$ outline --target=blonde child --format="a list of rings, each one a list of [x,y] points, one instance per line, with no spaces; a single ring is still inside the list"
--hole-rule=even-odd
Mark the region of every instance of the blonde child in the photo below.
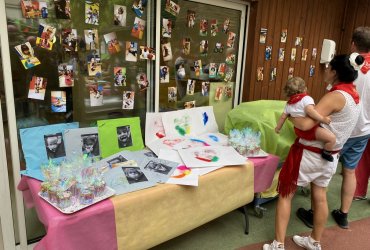
[[[328,124],[331,122],[330,117],[323,116],[316,111],[314,106],[315,104],[313,98],[306,93],[307,89],[305,82],[302,78],[298,77],[293,77],[287,81],[284,91],[286,95],[289,99],[283,112],[279,120],[275,129],[275,133],[279,133],[284,123],[289,116],[294,117],[303,117],[307,116],[321,123]],[[336,138],[334,134],[330,131],[319,126],[318,124],[309,130],[305,131],[298,129],[300,120],[295,118],[293,123],[295,132],[298,137],[308,140],[318,140],[324,142],[324,147],[322,153],[322,157],[327,160],[333,162],[333,157],[331,153],[336,142]]]

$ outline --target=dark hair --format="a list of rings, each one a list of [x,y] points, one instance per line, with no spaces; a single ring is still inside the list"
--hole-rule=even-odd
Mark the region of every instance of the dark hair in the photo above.
[[[357,27],[354,31],[352,37],[352,43],[353,41],[356,47],[359,52],[364,52],[366,53],[370,51],[370,27]]]
[[[331,69],[336,71],[336,73],[337,77],[340,82],[349,83],[353,82],[358,76],[358,72],[351,64],[349,58],[351,57],[348,55],[343,54],[341,55],[336,55],[330,62]],[[364,62],[364,58],[360,55],[358,55],[355,60],[356,65],[360,65]]]

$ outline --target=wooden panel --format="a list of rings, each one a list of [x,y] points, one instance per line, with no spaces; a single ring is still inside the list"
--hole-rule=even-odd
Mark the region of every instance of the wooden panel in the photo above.
[[[337,44],[337,48],[338,52],[343,52],[349,48],[352,32],[354,27],[369,22],[369,5],[367,0],[352,0],[349,5],[349,0],[313,0],[309,1],[283,0],[260,0],[257,2],[253,2],[252,6],[255,16],[250,18],[256,18],[249,23],[256,25],[249,27],[249,35],[253,35],[253,42],[250,42],[247,49],[247,59],[246,72],[244,86],[243,101],[250,101],[264,99],[286,99],[282,90],[288,77],[288,71],[290,67],[294,67],[294,76],[299,76],[305,79],[310,93],[317,102],[324,93],[326,85],[323,81],[324,65],[319,63],[322,43],[324,38],[334,40]],[[265,45],[259,42],[260,32],[261,28],[267,28],[267,36]],[[264,67],[264,78],[262,82],[257,82],[257,67]],[[272,60],[265,61],[265,50],[266,46],[272,46]],[[282,29],[287,29],[287,39],[286,43],[280,43],[280,34]],[[277,75],[275,81],[270,81],[270,71],[272,67],[277,67]],[[284,61],[279,61],[278,56],[279,48],[285,48],[285,56]],[[303,37],[303,42],[302,46],[296,46],[295,41],[296,37]],[[292,48],[296,48],[296,61],[291,61],[291,52]],[[302,52],[303,48],[308,50],[306,61],[302,61]],[[309,73],[310,65],[315,66],[315,73],[311,78]],[[316,59],[312,58],[312,49],[317,48],[317,55]],[[360,9],[362,14],[359,15]],[[345,47],[344,43],[348,43]],[[252,45],[252,49],[248,47]]]

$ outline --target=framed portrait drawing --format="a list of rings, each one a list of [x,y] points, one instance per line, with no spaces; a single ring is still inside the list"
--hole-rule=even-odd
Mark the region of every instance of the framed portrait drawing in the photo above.
[[[140,123],[140,117],[133,117],[131,118],[124,118],[105,120],[101,120],[97,122],[98,126],[99,138],[100,145],[101,155],[104,158],[119,152],[123,150],[127,150],[132,151],[143,149],[144,146],[141,132]]]
[[[45,180],[41,172],[41,165],[46,164],[50,161],[58,165],[66,156],[65,144],[63,134],[67,129],[74,129],[79,127],[79,123],[75,122],[73,123],[67,123],[50,125],[35,127],[30,128],[20,129],[20,136],[22,147],[23,153],[26,163],[26,170],[21,171],[21,174],[29,176],[39,180]]]

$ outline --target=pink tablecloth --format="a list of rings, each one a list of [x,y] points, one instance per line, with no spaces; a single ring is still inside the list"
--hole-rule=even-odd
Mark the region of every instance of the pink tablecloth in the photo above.
[[[274,155],[269,155],[268,157],[262,158],[247,158],[250,160],[254,163],[254,191],[255,193],[262,192],[269,188],[271,185],[274,175],[279,163],[279,157],[278,157]]]
[[[85,250],[102,250],[117,249],[115,218],[114,208],[112,202],[108,199],[73,214],[67,215],[60,212],[37,195],[40,189],[40,181],[27,177],[23,176],[18,186],[19,190],[23,191],[25,202],[28,207],[35,207],[39,219],[44,225],[47,233],[39,243],[35,247],[36,250]]]
[[[115,214],[112,202],[108,199],[92,206],[70,215],[66,215],[60,212],[37,195],[40,189],[40,181],[34,179],[29,177],[23,176],[18,186],[19,190],[23,191],[24,200],[28,207],[35,207],[40,221],[44,224],[47,234],[35,247],[36,250],[86,250],[103,250],[117,249]],[[278,156],[270,155],[265,158],[249,158],[254,164],[254,193],[261,192],[269,188],[272,182],[274,174],[278,165],[279,160]]]

